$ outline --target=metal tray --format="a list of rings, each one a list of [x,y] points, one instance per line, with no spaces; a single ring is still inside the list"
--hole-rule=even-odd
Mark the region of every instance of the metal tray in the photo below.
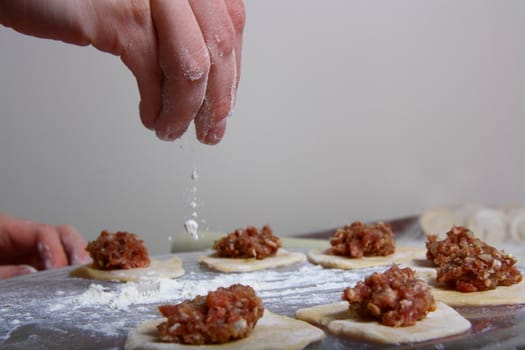
[[[214,272],[198,264],[198,257],[205,252],[176,253],[182,259],[186,274],[175,280],[154,280],[142,283],[127,283],[103,282],[69,277],[70,268],[59,269],[0,281],[0,349],[101,349],[114,350],[123,348],[128,331],[146,319],[159,318],[157,306],[166,303],[175,303],[216,288],[236,283],[251,284],[262,298],[266,308],[274,312],[293,317],[298,308],[339,301],[343,289],[372,272],[383,268],[348,271],[321,268],[307,262],[286,267],[251,273],[229,274]],[[457,310],[472,322],[472,328],[469,332],[455,336],[417,344],[377,345],[328,335],[322,342],[312,344],[306,349],[390,349],[447,349],[464,348],[504,349],[523,348],[525,341],[525,304],[510,306],[460,308]],[[422,239],[412,226],[402,228],[413,237],[412,243],[424,244]],[[289,249],[306,251],[306,249]],[[162,259],[170,256],[156,257]]]

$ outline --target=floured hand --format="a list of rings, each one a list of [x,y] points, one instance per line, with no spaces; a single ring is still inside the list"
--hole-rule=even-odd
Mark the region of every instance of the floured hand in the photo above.
[[[58,40],[79,45],[91,45],[102,51],[118,55],[136,77],[141,98],[139,109],[142,122],[148,128],[155,131],[160,139],[170,141],[180,137],[187,129],[191,121],[195,121],[197,138],[203,143],[216,144],[222,139],[226,125],[226,117],[232,113],[240,74],[242,40],[245,18],[243,0],[127,0],[117,1],[95,0],[53,0],[41,1],[19,0],[0,2],[0,23],[26,34]]]
[[[90,261],[89,255],[85,249],[87,243],[84,239],[73,227],[65,225],[54,226],[37,223],[0,214],[0,278],[6,278],[30,273],[36,271],[86,263]]]

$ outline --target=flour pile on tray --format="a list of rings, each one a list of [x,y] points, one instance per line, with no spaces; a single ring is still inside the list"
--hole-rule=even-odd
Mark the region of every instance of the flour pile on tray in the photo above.
[[[208,292],[222,286],[234,284],[240,281],[253,287],[262,298],[268,300],[286,297],[288,301],[298,298],[297,302],[304,302],[304,293],[311,293],[310,303],[315,304],[315,293],[321,284],[325,290],[333,286],[334,292],[338,293],[342,283],[353,284],[360,278],[360,274],[350,271],[341,271],[336,274],[332,271],[313,265],[305,265],[295,271],[281,271],[267,270],[249,273],[231,274],[221,274],[205,280],[200,279],[198,273],[190,273],[185,280],[176,279],[160,279],[122,284],[111,285],[111,288],[97,283],[90,284],[88,289],[79,295],[71,297],[64,297],[62,303],[69,307],[80,308],[101,305],[105,305],[112,309],[126,310],[132,305],[149,304],[167,302],[180,301],[193,298],[198,295],[204,295]],[[301,297],[297,296],[297,285],[301,285]]]

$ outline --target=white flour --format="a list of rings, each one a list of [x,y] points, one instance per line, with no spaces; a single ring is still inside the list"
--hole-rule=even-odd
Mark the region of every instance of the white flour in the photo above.
[[[150,281],[136,282],[115,285],[115,288],[108,288],[93,282],[86,291],[75,297],[64,298],[65,306],[49,305],[49,310],[54,310],[71,305],[78,307],[84,307],[105,305],[111,309],[120,310],[127,310],[131,305],[165,303],[177,303],[187,299],[191,299],[198,295],[204,295],[215,289],[237,283],[247,284],[254,288],[259,296],[268,301],[277,301],[282,298],[293,298],[298,296],[302,302],[306,294],[310,301],[314,301],[316,292],[321,288],[325,290],[333,289],[339,292],[342,291],[341,284],[345,283],[349,286],[354,284],[358,280],[360,275],[351,271],[338,271],[330,270],[311,265],[305,265],[297,271],[283,272],[268,270],[247,273],[233,274],[219,274],[209,279],[201,279],[202,275],[197,273],[190,273],[186,279],[158,279]]]
[[[189,219],[185,221],[184,226],[186,232],[192,235],[193,239],[197,240],[198,238],[198,224],[195,220],[191,219]]]
[[[296,309],[340,300],[342,291],[345,287],[352,286],[362,277],[363,271],[326,269],[306,263],[275,270],[267,270],[244,273],[217,273],[201,267],[197,261],[198,253],[194,253],[191,259],[187,253],[185,268],[188,273],[176,279],[155,279],[146,281],[121,283],[75,279],[70,278],[61,273],[37,274],[32,278],[43,279],[35,284],[44,288],[20,288],[4,291],[0,300],[0,336],[14,341],[22,334],[27,341],[14,349],[35,348],[33,343],[28,343],[33,334],[44,334],[46,338],[67,341],[68,337],[63,337],[59,332],[67,332],[71,335],[104,342],[105,346],[97,347],[106,350],[114,348],[113,342],[118,341],[142,321],[161,317],[157,306],[164,304],[176,304],[199,295],[206,295],[209,291],[239,283],[252,286],[268,310],[294,318]]]
[[[197,186],[197,179],[199,178],[196,167],[195,169],[194,167],[191,177],[192,182],[190,206],[192,211],[191,218],[186,220],[184,224],[184,227],[187,233],[189,233],[196,241],[198,238],[198,224],[197,220],[198,216],[198,209]]]

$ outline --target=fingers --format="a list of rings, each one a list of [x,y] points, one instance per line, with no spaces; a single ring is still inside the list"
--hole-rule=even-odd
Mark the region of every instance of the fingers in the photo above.
[[[151,12],[157,32],[157,39],[159,54],[158,59],[160,67],[163,73],[161,101],[162,105],[155,127],[156,134],[161,139],[169,141],[174,140],[184,133],[202,105],[206,89],[206,84],[210,67],[210,58],[198,23],[187,0],[151,0]]]
[[[0,214],[0,265],[30,265],[37,269],[48,269],[66,266],[72,264],[79,264],[89,262],[89,256],[85,248],[87,244],[83,237],[72,227],[67,225],[57,226],[53,226],[16,218]]]
[[[227,8],[223,0],[189,0],[201,30],[210,56],[211,64],[204,101],[195,119],[197,138],[204,143],[215,144],[219,142],[223,136],[226,125],[225,119],[232,111],[236,92],[237,72],[235,53],[235,31]]]
[[[55,228],[47,225],[37,224],[35,228],[35,242],[38,255],[39,256],[44,269],[49,269],[61,267],[68,265],[68,259],[64,250],[61,239]]]
[[[152,73],[147,73],[147,71],[136,71],[135,74],[141,99],[139,106],[139,111],[142,123],[147,128],[154,131],[156,121],[161,109],[161,92],[162,80],[160,77],[160,71],[156,70],[157,66],[152,67],[147,64],[141,67],[149,67]]]
[[[142,122],[146,127],[155,131],[158,137],[164,140],[173,140],[183,135],[194,118],[198,137],[201,142],[212,144],[218,143],[224,134],[226,119],[233,109],[240,74],[242,39],[245,17],[243,0],[156,0],[106,1],[102,0],[78,1],[49,0],[44,3],[21,0],[17,1],[0,2],[0,22],[27,34],[83,45],[90,44],[103,51],[119,55],[136,77],[141,100],[139,108]]]
[[[155,130],[155,124],[161,110],[162,98],[162,82],[163,84],[162,72],[158,63],[158,53],[157,40],[155,30],[151,16],[151,10],[149,1],[137,1],[132,3],[132,11],[133,15],[128,16],[126,22],[121,25],[120,34],[126,33],[127,43],[122,43],[121,59],[132,72],[136,78],[140,96],[140,100],[139,111],[142,122],[147,129]]]
[[[173,140],[181,136],[187,129],[191,121],[195,119],[197,137],[202,143],[215,144],[222,139],[226,125],[226,117],[231,114],[233,108],[240,75],[240,52],[242,48],[242,34],[244,27],[244,6],[241,0],[230,1],[218,0],[152,0],[151,5],[152,17],[155,23],[159,53],[158,58],[162,73],[162,106],[155,124],[155,129],[158,137],[165,140]]]
[[[69,265],[87,264],[91,260],[89,255],[85,248],[86,248],[87,244],[86,240],[80,235],[76,229],[71,226],[67,225],[63,225],[57,227],[58,234],[60,238],[63,248],[68,259]]]
[[[236,65],[236,90],[240,81],[241,71],[241,63],[243,38],[243,34],[245,23],[245,9],[244,4],[242,0],[226,0],[225,2],[235,33],[234,46]]]
[[[0,266],[0,279],[8,278],[23,275],[29,274],[37,271],[36,269],[31,266],[25,265],[4,265]]]

